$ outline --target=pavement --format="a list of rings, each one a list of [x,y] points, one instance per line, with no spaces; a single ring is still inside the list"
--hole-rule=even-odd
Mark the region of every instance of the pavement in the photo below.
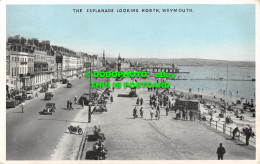
[[[70,80],[73,86],[72,88],[68,88],[64,85],[52,91],[54,94],[54,98],[51,100],[44,100],[44,94],[40,94],[39,97],[26,102],[25,106],[24,113],[21,113],[21,108],[17,107],[8,111],[6,115],[6,160],[46,160],[53,159],[58,156],[57,149],[61,144],[64,136],[69,135],[73,136],[81,140],[82,137],[73,134],[69,134],[67,128],[72,124],[82,126],[86,126],[87,122],[87,116],[85,119],[84,110],[80,105],[73,105],[75,110],[67,110],[66,101],[69,99],[73,101],[76,94],[79,98],[89,87],[89,80],[85,78],[81,78],[80,80]],[[45,106],[47,102],[56,102],[56,112],[52,115],[40,115],[39,113]],[[75,143],[79,141],[75,141]]]
[[[103,114],[96,114],[92,115],[92,121],[88,126],[90,130],[95,125],[101,125],[101,131],[106,135],[105,146],[108,150],[107,160],[216,160],[217,156],[216,152],[220,142],[222,143],[226,150],[226,154],[224,155],[224,159],[231,160],[252,160],[256,158],[256,149],[252,146],[245,146],[242,142],[235,140],[230,140],[230,136],[219,131],[217,131],[198,121],[189,121],[175,120],[175,113],[171,111],[167,117],[164,108],[161,108],[161,116],[160,120],[151,120],[150,116],[149,95],[153,92],[148,92],[147,89],[137,89],[138,96],[144,98],[144,118],[139,118],[133,119],[133,109],[137,98],[133,98],[117,97],[118,94],[128,94],[130,90],[121,88],[111,92],[114,98],[114,102],[107,104],[108,112],[104,112]],[[94,141],[89,142],[86,138],[85,146],[83,152],[82,160],[85,160],[85,154],[89,151],[91,151]],[[138,112],[139,115],[140,106],[137,106]],[[90,135],[94,132],[89,131],[88,135]]]

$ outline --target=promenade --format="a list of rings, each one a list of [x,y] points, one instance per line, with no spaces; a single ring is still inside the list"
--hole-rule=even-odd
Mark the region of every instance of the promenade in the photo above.
[[[226,150],[226,154],[224,155],[224,159],[229,160],[242,160],[255,159],[256,149],[252,146],[244,146],[243,142],[230,140],[230,136],[219,131],[217,131],[198,121],[189,121],[175,120],[175,113],[171,111],[167,117],[165,113],[165,108],[161,108],[161,116],[160,120],[151,120],[150,115],[149,95],[153,92],[148,92],[147,89],[137,89],[137,94],[144,99],[144,118],[140,118],[133,119],[133,109],[135,106],[137,98],[131,98],[117,97],[118,94],[128,94],[130,90],[122,88],[120,89],[115,89],[112,93],[115,102],[107,104],[108,111],[101,114],[95,113],[97,114],[92,115],[92,122],[88,126],[88,135],[92,135],[92,127],[95,125],[100,125],[102,132],[106,135],[105,145],[108,150],[108,156],[107,160],[216,160],[217,156],[216,152],[220,142],[222,143]],[[86,141],[84,150],[83,151],[82,160],[85,160],[85,153],[92,150],[93,142]],[[138,114],[140,116],[139,112],[140,106],[137,106]]]

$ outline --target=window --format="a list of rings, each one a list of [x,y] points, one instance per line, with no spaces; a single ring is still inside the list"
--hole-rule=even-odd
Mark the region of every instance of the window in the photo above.
[[[14,57],[12,57],[12,61],[14,61]]]
[[[26,70],[26,66],[25,69],[25,75],[27,73]]]
[[[25,57],[25,61],[26,63],[26,59]]]
[[[12,68],[12,77],[13,75],[13,66]]]

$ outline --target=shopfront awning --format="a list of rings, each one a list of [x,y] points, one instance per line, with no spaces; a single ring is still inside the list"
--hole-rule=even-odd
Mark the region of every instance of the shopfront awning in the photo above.
[[[9,89],[14,89],[16,86],[12,84],[8,83],[5,85],[8,85]]]
[[[34,64],[37,65],[44,65],[49,64],[47,62],[39,61],[35,61]]]

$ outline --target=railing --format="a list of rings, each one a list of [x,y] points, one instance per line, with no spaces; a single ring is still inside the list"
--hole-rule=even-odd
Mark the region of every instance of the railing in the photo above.
[[[233,135],[233,128],[226,125],[217,121],[212,120],[210,121],[200,121],[207,125],[219,131],[223,131],[222,132],[227,134],[232,137]],[[238,131],[236,136],[234,137],[236,137],[241,141],[246,142],[246,138],[245,135],[241,135],[241,133],[242,132]],[[256,140],[254,136],[254,138],[250,137],[249,142],[249,144],[255,147],[256,145]]]

